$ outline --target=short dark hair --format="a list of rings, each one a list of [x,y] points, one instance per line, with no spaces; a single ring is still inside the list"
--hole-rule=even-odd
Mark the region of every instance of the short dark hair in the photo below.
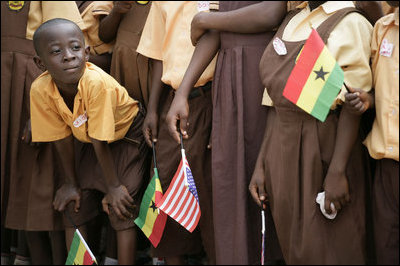
[[[34,48],[37,54],[39,55],[40,47],[40,41],[39,41],[42,35],[49,27],[60,24],[67,24],[74,25],[79,31],[82,35],[83,41],[84,39],[83,33],[77,24],[70,20],[62,18],[55,18],[50,20],[49,20],[41,24],[35,32],[33,36],[33,40]]]

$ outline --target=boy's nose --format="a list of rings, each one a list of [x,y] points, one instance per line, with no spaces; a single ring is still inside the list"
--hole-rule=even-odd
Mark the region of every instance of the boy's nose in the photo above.
[[[72,60],[76,58],[75,54],[67,50],[66,51],[63,58],[64,61],[68,61]]]

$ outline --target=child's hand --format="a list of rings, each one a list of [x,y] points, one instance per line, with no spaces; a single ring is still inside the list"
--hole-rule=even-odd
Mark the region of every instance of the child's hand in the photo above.
[[[201,25],[202,24],[202,20],[206,17],[208,13],[206,12],[200,12],[196,14],[192,20],[191,25],[191,41],[193,46],[196,46],[197,42],[206,31]]]
[[[31,122],[31,121],[32,120],[28,119],[25,125],[21,139],[23,142],[32,146],[38,146],[39,144],[40,143],[36,143],[32,142]]]
[[[186,98],[177,93],[175,96],[167,115],[166,120],[170,135],[180,144],[180,140],[179,129],[184,139],[187,139],[188,137],[187,131],[188,123],[187,121],[189,112],[189,107],[188,102]],[[177,128],[177,123],[178,119],[180,122],[180,129]]]
[[[102,201],[103,210],[109,215],[110,213],[108,206],[109,205],[112,207],[119,219],[125,220],[134,216],[128,209],[133,209],[136,207],[133,203],[133,199],[129,194],[127,189],[124,185],[120,185],[117,187],[109,187],[108,192],[105,196]]]
[[[65,208],[70,201],[75,201],[74,211],[78,213],[80,206],[80,189],[73,185],[69,184],[64,184],[57,190],[53,204],[54,209],[61,212],[65,210]]]
[[[127,13],[131,8],[132,7],[132,3],[136,2],[134,1],[114,1],[114,5],[113,10],[118,13],[123,14]]]
[[[158,121],[158,116],[157,114],[152,112],[148,112],[144,120],[143,125],[142,131],[145,138],[145,140],[149,147],[152,147],[152,142],[157,142]]]
[[[266,191],[265,184],[264,169],[261,167],[257,167],[257,164],[256,167],[253,173],[249,186],[249,190],[254,201],[256,202],[258,206],[263,208],[264,210],[266,207],[266,203],[268,200],[267,192]]]
[[[325,179],[324,183],[325,197],[325,209],[328,214],[332,213],[330,206],[332,202],[336,210],[339,211],[350,202],[349,187],[347,178],[344,173],[340,173],[334,174],[329,172]]]
[[[345,94],[345,104],[349,109],[350,112],[354,114],[360,115],[364,113],[368,108],[372,107],[373,103],[373,100],[371,95],[367,92],[361,89],[356,88],[352,88],[347,85],[347,88],[351,91]]]

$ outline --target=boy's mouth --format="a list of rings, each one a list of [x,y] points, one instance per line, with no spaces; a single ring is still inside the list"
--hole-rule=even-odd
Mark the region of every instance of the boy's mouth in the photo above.
[[[80,66],[75,66],[73,67],[69,67],[64,69],[64,71],[72,72],[73,71],[78,69],[79,67]]]

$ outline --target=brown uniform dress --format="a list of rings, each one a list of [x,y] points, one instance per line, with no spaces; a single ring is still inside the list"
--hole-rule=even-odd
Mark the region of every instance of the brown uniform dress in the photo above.
[[[268,126],[266,132],[267,143],[266,154],[264,158],[266,184],[272,212],[284,258],[287,264],[366,264],[366,189],[367,179],[370,175],[367,165],[368,158],[365,149],[358,138],[352,152],[345,172],[349,182],[351,202],[339,212],[334,220],[330,220],[324,217],[315,201],[317,194],[323,190],[323,182],[330,164],[335,146],[336,134],[340,110],[330,112],[326,121],[322,123],[287,100],[282,95],[286,82],[294,66],[296,57],[306,40],[295,42],[289,42],[283,41],[286,46],[287,55],[278,55],[275,51],[271,42],[266,49],[260,63],[261,78],[275,106],[268,113]],[[325,44],[331,31],[346,14],[356,10],[352,8],[346,8],[338,11],[316,28]],[[281,25],[276,35],[281,39],[284,30],[289,21],[299,10],[293,10]]]
[[[149,98],[150,82],[151,77],[149,73],[150,71],[149,59],[146,57],[136,52],[144,25],[151,6],[151,0],[147,4],[143,5],[137,3],[133,3],[131,9],[123,17],[119,25],[111,63],[111,75],[123,86],[127,89],[128,93],[131,97],[147,106]]]
[[[1,2],[1,69],[2,73],[1,86],[1,196],[2,224],[5,218],[5,227],[22,230],[41,231],[63,230],[61,214],[53,210],[52,202],[58,178],[56,174],[52,146],[45,142],[38,147],[31,146],[22,142],[21,138],[25,125],[29,118],[29,95],[31,83],[41,72],[34,63],[33,58],[35,54],[32,40],[26,39],[26,32],[30,2],[26,2],[20,11],[13,11],[9,9],[8,2]]]
[[[262,54],[274,33],[274,31],[256,34],[242,34],[227,32],[220,32],[221,46],[217,61],[213,84],[212,152],[212,173],[214,220],[217,264],[260,264],[261,244],[261,211],[251,198],[248,188],[264,133],[267,122],[266,118],[268,107],[262,106],[261,101],[264,89],[259,76],[259,64]],[[267,241],[266,260],[277,260],[282,258],[271,215],[268,207],[266,214],[267,220]],[[235,10],[259,2],[257,1],[221,1],[219,7],[220,12]]]

